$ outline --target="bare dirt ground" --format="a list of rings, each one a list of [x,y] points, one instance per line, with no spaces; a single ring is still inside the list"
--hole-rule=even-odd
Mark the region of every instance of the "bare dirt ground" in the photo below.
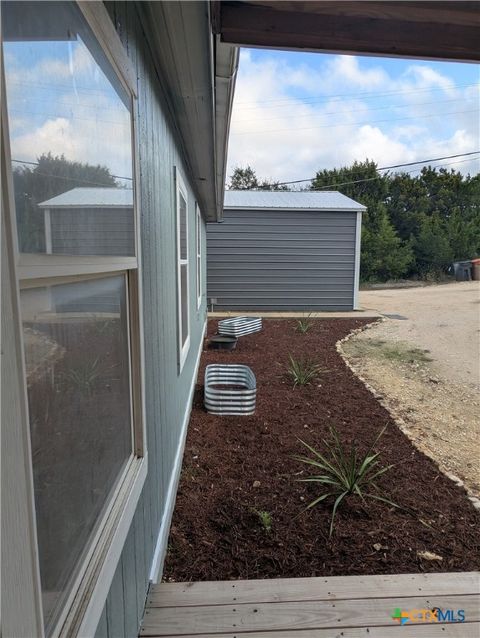
[[[480,495],[480,451],[479,396],[480,282],[460,282],[436,287],[362,292],[360,298],[363,308],[378,310],[386,318],[344,343],[342,349],[353,366],[383,397],[393,414],[404,421],[412,439],[419,448],[437,461],[444,470],[460,477],[473,494]]]
[[[385,333],[391,338],[412,343],[418,347],[429,350],[436,370],[446,379],[458,383],[469,383],[478,389],[480,382],[480,365],[479,361],[480,347],[480,282],[459,282],[451,284],[410,289],[371,291],[361,291],[360,296],[360,303],[363,309],[375,310],[384,315],[399,314],[407,319],[394,319],[385,323],[378,334]]]

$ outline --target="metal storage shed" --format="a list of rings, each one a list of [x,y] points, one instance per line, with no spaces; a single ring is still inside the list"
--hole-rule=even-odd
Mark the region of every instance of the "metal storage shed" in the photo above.
[[[75,187],[37,205],[44,212],[45,234],[45,248],[47,254],[122,255],[134,255],[134,233],[133,192],[131,188],[99,187]]]
[[[207,224],[207,267],[208,303],[212,309],[239,311],[322,311],[350,310],[358,308],[358,295],[360,259],[361,220],[365,207],[338,192],[230,191],[225,192],[223,224]]]

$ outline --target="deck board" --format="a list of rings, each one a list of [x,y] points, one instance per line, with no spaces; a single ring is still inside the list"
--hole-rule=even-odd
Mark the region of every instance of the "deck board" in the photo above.
[[[480,636],[480,610],[479,573],[423,574],[391,576],[365,576],[237,581],[206,583],[169,583],[153,586],[148,598],[140,636],[171,638],[175,637],[250,638],[348,638],[388,638],[402,635],[406,638],[439,636],[455,638],[471,638]],[[390,617],[396,607],[406,610],[441,608],[465,611],[466,623],[408,623],[401,627]]]
[[[411,574],[368,576],[347,576],[324,578],[299,578],[178,583],[163,583],[151,587],[147,601],[147,607],[156,607],[204,605],[219,605],[237,603],[284,602],[314,600],[333,600],[363,598],[410,597],[417,595],[447,595],[453,593],[460,595],[473,593],[480,590],[480,574],[476,572],[456,573]]]

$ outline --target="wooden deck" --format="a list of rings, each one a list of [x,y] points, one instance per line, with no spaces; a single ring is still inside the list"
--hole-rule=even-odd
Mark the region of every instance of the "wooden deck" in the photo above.
[[[440,636],[447,638],[480,638],[480,576],[478,572],[462,573],[337,577],[164,584],[152,586],[148,597],[140,636],[158,637],[267,638],[426,638]],[[403,611],[439,608],[443,610],[464,610],[465,622],[408,622],[402,626],[391,617],[397,607]]]

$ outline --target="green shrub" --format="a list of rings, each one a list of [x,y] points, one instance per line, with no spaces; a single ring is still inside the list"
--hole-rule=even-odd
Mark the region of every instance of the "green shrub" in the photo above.
[[[272,516],[268,511],[253,509],[253,513],[257,516],[264,530],[268,533],[271,531],[273,522]]]
[[[364,456],[359,456],[354,441],[351,445],[349,452],[346,452],[335,427],[330,427],[332,442],[324,441],[326,451],[323,455],[306,443],[299,439],[302,444],[309,450],[313,457],[294,455],[294,459],[319,469],[321,473],[297,480],[304,482],[316,483],[328,490],[312,501],[306,508],[310,509],[331,496],[335,498],[330,527],[330,537],[333,532],[335,514],[345,497],[349,495],[358,496],[366,506],[368,499],[378,500],[395,507],[400,507],[380,494],[376,481],[381,476],[391,469],[393,464],[379,469],[379,460],[380,452],[373,452],[374,448],[386,429],[386,425],[379,433]]]
[[[289,354],[290,363],[287,367],[287,371],[294,383],[294,387],[298,385],[307,385],[314,379],[317,377],[321,369],[320,365],[308,360],[296,360]]]

